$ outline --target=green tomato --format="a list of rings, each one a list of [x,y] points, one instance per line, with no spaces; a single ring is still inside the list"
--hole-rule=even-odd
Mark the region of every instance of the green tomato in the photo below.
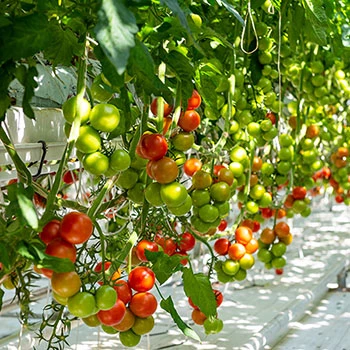
[[[184,203],[187,199],[187,194],[188,196],[187,190],[185,186],[179,183],[174,181],[174,182],[167,184],[162,185],[160,190],[160,194],[161,198],[165,204],[169,207],[178,207]]]
[[[68,304],[67,304],[69,312],[73,315],[77,317],[84,318],[89,316],[95,313],[96,309],[96,305],[94,295],[88,292],[79,292],[74,295],[68,298]]]
[[[120,173],[120,174],[117,181],[117,186],[123,189],[129,189],[135,186],[135,185],[138,181],[139,176],[137,171],[136,170],[132,168],[128,168],[128,169]]]
[[[199,207],[200,207],[206,204],[210,203],[211,198],[210,195],[209,191],[205,189],[196,189],[191,192],[192,201],[194,206]]]
[[[80,127],[79,131],[79,135],[76,141],[75,146],[80,152],[85,153],[91,153],[96,151],[100,149],[101,147],[101,138],[97,130],[92,127],[87,125],[84,125]]]
[[[259,184],[255,184],[251,189],[249,195],[255,200],[260,200],[266,192],[266,191],[265,187]]]
[[[272,259],[272,254],[268,249],[264,248],[259,248],[257,255],[258,260],[264,263],[269,263]],[[270,246],[268,245],[264,244],[266,245],[264,246]],[[260,242],[263,244],[261,241]],[[260,243],[259,244],[260,246]]]
[[[104,332],[108,334],[117,334],[119,331],[113,327],[111,326],[109,326],[102,324],[101,327]]]
[[[272,202],[272,197],[270,193],[269,192],[265,192],[261,197],[258,202],[260,208],[266,208],[270,206]]]
[[[216,221],[219,216],[219,212],[218,208],[213,205],[209,204],[206,204],[199,208],[199,212],[198,212],[200,219],[207,223],[212,223]]]
[[[234,280],[241,281],[245,280],[247,275],[247,271],[245,269],[241,268],[240,268],[238,272],[237,272],[234,277],[236,279]]]
[[[248,201],[246,204],[246,210],[251,214],[256,214],[259,210],[259,206],[256,202],[252,201]]]
[[[116,149],[112,154],[110,157],[109,165],[110,169],[116,172],[123,171],[129,168],[131,164],[131,160],[129,154],[125,150],[121,149]]]
[[[92,315],[82,318],[82,321],[89,327],[97,327],[102,324],[101,323],[98,318],[97,315],[98,314],[92,314]]]
[[[132,328],[132,330],[135,334],[142,335],[149,333],[153,328],[154,326],[154,318],[152,315],[145,318],[141,318],[137,317],[135,318],[135,322]]]
[[[109,167],[109,158],[105,155],[100,152],[94,152],[92,153],[86,154],[83,159],[83,166],[85,170],[94,175],[98,176],[103,174],[106,173]]]
[[[140,204],[142,204],[144,201],[145,196],[144,193],[145,189],[145,185],[143,183],[139,182],[137,182],[132,188],[127,191],[128,198],[135,203]]]
[[[192,206],[192,199],[190,195],[187,195],[187,197],[184,203],[177,207],[168,207],[169,210],[173,215],[178,216],[182,216],[186,214],[191,210]]]
[[[80,104],[78,106],[77,103],[77,97],[75,96],[64,102],[63,106],[62,104],[62,109],[64,117],[69,124],[72,124],[74,120],[77,116],[80,116],[80,123],[82,124],[86,123],[89,119],[89,115],[91,110],[91,106],[89,101],[84,98],[82,99]]]
[[[240,268],[246,270],[251,269],[254,265],[255,264],[255,260],[253,255],[248,253],[245,253],[244,255],[239,261]]]
[[[229,169],[231,170],[234,175],[235,178],[238,178],[242,176],[244,172],[244,167],[241,163],[237,162],[231,162],[229,165]]]
[[[118,108],[114,105],[105,103],[101,103],[94,106],[91,111],[89,116],[91,124],[95,129],[104,132],[112,132],[118,125],[120,121],[120,116]]]
[[[97,290],[95,294],[95,298],[97,307],[101,310],[108,310],[112,308],[116,302],[117,298],[117,293],[115,289],[112,286],[108,285],[101,285]]]
[[[231,196],[231,192],[230,187],[226,182],[220,181],[219,182],[212,184],[210,188],[210,195],[213,200],[219,202],[226,202]]]
[[[274,166],[270,163],[264,162],[262,165],[261,169],[261,173],[266,176],[269,176],[273,174],[274,172]]]
[[[190,149],[193,146],[194,142],[194,134],[189,132],[180,132],[173,137],[171,139],[172,144],[176,150],[185,152],[186,151]]]
[[[159,207],[163,205],[164,205],[164,203],[162,199],[160,194],[160,190],[162,185],[157,182],[153,182],[146,187],[145,192],[145,197],[146,199],[152,206]]]
[[[271,250],[272,254],[276,257],[280,257],[284,255],[287,249],[287,248],[286,244],[282,242],[277,242],[279,243],[275,243],[271,246]]]
[[[271,260],[271,264],[273,268],[281,268],[285,266],[286,264],[286,259],[282,257],[276,257]]]
[[[250,136],[255,137],[257,137],[261,135],[261,133],[260,124],[256,122],[252,122],[247,125],[247,130]]]
[[[98,101],[101,102],[105,102],[109,101],[112,97],[114,92],[110,91],[111,86],[109,82],[108,82],[104,76],[103,78],[101,73],[95,77],[95,78],[92,84],[91,85],[90,89],[93,99]]]
[[[230,153],[230,158],[232,162],[236,162],[243,163],[248,157],[246,150],[243,147],[237,146],[233,148]]]
[[[228,201],[224,202],[214,202],[214,206],[218,209],[219,213],[219,217],[222,218],[227,217],[230,211],[230,205]]]
[[[127,347],[134,347],[139,344],[139,343],[141,339],[141,335],[137,334],[131,329],[123,332],[121,332],[119,334],[119,338],[122,344]]]
[[[238,261],[235,261],[231,259],[226,259],[222,264],[221,268],[224,273],[230,276],[234,276],[239,270],[240,269],[240,265]]]
[[[205,330],[205,332],[207,335],[212,334],[216,334],[222,331],[223,327],[223,322],[221,319],[210,317],[209,317],[204,321],[203,325]]]

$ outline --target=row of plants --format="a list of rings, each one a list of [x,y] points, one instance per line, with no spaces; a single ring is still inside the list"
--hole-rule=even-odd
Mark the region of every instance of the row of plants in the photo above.
[[[349,4],[321,0],[281,1],[158,1],[145,0],[133,1],[43,1],[3,1],[0,6],[0,112],[1,116],[0,137],[19,175],[3,188],[0,246],[0,286],[14,290],[20,309],[19,319],[23,326],[35,331],[40,342],[46,342],[47,348],[63,348],[67,344],[72,320],[81,319],[88,327],[101,327],[106,333],[117,334],[124,346],[135,346],[153,329],[157,306],[168,312],[184,335],[200,340],[199,332],[180,316],[172,298],[162,292],[162,286],[173,278],[182,278],[184,294],[192,308],[190,318],[208,334],[219,333],[225,325],[217,310],[224,298],[216,283],[238,283],[259,272],[254,266],[257,259],[280,275],[287,264],[285,253],[294,239],[287,219],[310,216],[314,197],[328,195],[338,203],[350,204],[349,107]],[[22,105],[27,117],[34,118],[31,102],[38,84],[36,80],[38,61],[56,67],[61,65],[76,67],[78,92],[62,104],[67,144],[56,172],[33,177],[12,144],[4,126],[5,115],[12,102],[9,85],[16,78],[25,88]],[[53,300],[45,309],[39,326],[31,323],[31,292],[37,278],[49,278]],[[200,244],[209,258],[193,253]],[[195,267],[194,259],[202,262],[200,271]]]

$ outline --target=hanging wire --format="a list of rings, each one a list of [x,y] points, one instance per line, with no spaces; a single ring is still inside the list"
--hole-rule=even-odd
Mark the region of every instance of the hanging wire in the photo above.
[[[247,13],[245,17],[244,24],[241,36],[240,45],[242,51],[246,54],[251,54],[258,50],[258,36],[256,30],[254,21],[251,10],[251,4],[249,0],[248,2]],[[249,20],[251,21],[251,23],[256,43],[255,47],[253,50],[249,51],[245,50],[244,45],[244,39]]]

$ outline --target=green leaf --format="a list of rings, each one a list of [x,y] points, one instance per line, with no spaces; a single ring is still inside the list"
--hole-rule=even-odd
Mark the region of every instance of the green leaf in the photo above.
[[[271,0],[272,3],[276,10],[280,11],[281,3],[283,1],[279,0]]]
[[[229,4],[226,0],[216,0],[217,2],[220,6],[224,6],[229,12],[233,14],[240,23],[241,23],[243,27],[245,24],[244,20],[239,13],[233,6],[234,5]]]
[[[11,61],[8,61],[0,67],[0,121],[4,120],[7,109],[10,107],[11,103],[10,97],[8,95],[8,87],[14,78],[15,67],[15,63]],[[1,49],[0,51],[0,57],[1,55]],[[1,30],[0,28],[0,32],[1,34]],[[1,38],[0,41],[1,43]]]
[[[5,293],[3,290],[3,289],[0,288],[0,311],[2,309],[3,299],[3,297]]]
[[[152,269],[155,274],[158,281],[161,285],[165,282],[176,272],[180,270],[182,267],[180,261],[184,258],[178,255],[169,256],[162,251],[156,252],[147,251],[146,249],[145,254],[148,260],[153,263]]]
[[[162,96],[167,102],[171,104],[173,96],[168,87],[164,84],[162,82],[155,73],[155,67],[153,59],[150,53],[147,48],[144,44],[137,40],[135,47],[131,50],[130,59],[130,70],[135,76],[136,74],[138,87],[143,89],[147,93],[150,95],[153,94],[157,96]]]
[[[8,18],[4,16],[0,16],[0,28],[8,26],[12,24],[12,23]]]
[[[190,268],[183,268],[183,275],[184,289],[186,296],[190,297],[193,302],[207,317],[211,316],[215,316],[217,312],[216,301],[208,276],[202,273],[198,273],[194,274]]]
[[[48,45],[45,49],[45,57],[52,61],[53,66],[61,65],[70,66],[73,56],[82,56],[84,47],[83,43],[78,43],[78,37],[69,29],[64,29],[58,24],[52,23],[50,30],[52,38]]]
[[[137,33],[138,29],[134,15],[125,5],[124,1],[118,0],[102,0],[102,4],[98,12],[98,21],[95,30],[96,37],[102,49],[111,62],[116,68],[118,73],[120,75],[125,71],[129,58],[130,50],[135,44],[135,34]]]
[[[98,59],[102,66],[102,71],[105,76],[108,80],[113,86],[119,87],[123,86],[124,82],[124,75],[120,75],[117,71],[117,69],[112,63],[108,57],[107,57],[103,51],[100,46],[98,46],[94,48],[94,53],[97,59]]]
[[[25,83],[24,85],[25,89],[22,103],[24,114],[28,117],[32,119],[35,119],[34,111],[33,110],[30,103],[32,98],[34,95],[34,90],[38,85],[36,81],[34,79],[38,74],[36,67],[29,67],[27,73],[25,77]]]
[[[263,4],[264,4],[265,0],[251,0],[251,8],[254,9],[260,8]]]
[[[12,59],[17,60],[21,58],[29,57],[39,52],[52,40],[50,31],[48,29],[50,26],[46,16],[36,13],[25,16],[16,18],[16,20],[11,26],[7,26],[0,29],[0,64],[1,64],[8,60]]]
[[[66,258],[60,258],[48,255],[43,252],[43,248],[39,247],[40,242],[39,244],[32,243],[32,244],[22,240],[17,244],[16,250],[20,255],[31,261],[40,268],[44,267],[52,270],[56,272],[67,272],[74,271],[75,267],[73,262]]]
[[[197,341],[200,341],[198,334],[183,321],[177,312],[174,306],[173,300],[172,299],[170,295],[167,299],[162,299],[160,303],[160,305],[164,310],[170,314],[176,324],[183,333],[185,335]]]
[[[33,202],[26,195],[24,188],[20,186],[18,186],[17,191],[17,197],[19,208],[23,217],[29,226],[34,229],[38,229],[38,218]]]
[[[132,232],[132,233],[129,238],[124,247],[119,253],[116,258],[117,264],[114,266],[117,268],[120,266],[123,261],[125,261],[126,258],[130,252],[132,248],[135,244],[138,238],[138,236],[136,232]]]
[[[0,261],[6,269],[10,269],[11,266],[9,254],[10,250],[8,246],[1,242],[0,243]]]
[[[186,16],[184,12],[181,8],[177,0],[160,0],[161,4],[165,5],[179,18],[180,22],[183,26],[189,32],[191,32]]]

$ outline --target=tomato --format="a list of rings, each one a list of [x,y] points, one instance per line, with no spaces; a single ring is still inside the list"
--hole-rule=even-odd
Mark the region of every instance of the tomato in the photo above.
[[[157,300],[153,294],[149,292],[139,292],[135,294],[134,294],[129,304],[130,310],[138,317],[145,318],[151,316],[156,310],[158,305]]]
[[[229,240],[226,238],[222,237],[222,238],[217,239],[214,244],[214,248],[213,246],[215,252],[220,255],[225,255],[229,252],[228,251],[231,244]]]
[[[158,207],[162,206],[164,203],[160,195],[161,184],[157,182],[152,182],[154,183],[150,183],[145,189],[145,192],[144,192],[146,200],[153,206]]]
[[[193,249],[196,243],[196,239],[195,238],[192,234],[188,232],[185,232],[179,236],[180,240],[178,244],[178,247],[180,251],[185,251],[185,252],[189,251]]]
[[[186,187],[184,185],[174,181],[168,184],[163,184],[160,190],[160,194],[161,198],[166,205],[170,207],[178,207],[183,204],[186,200],[188,195]]]
[[[194,135],[191,133],[182,131],[176,134],[171,138],[171,142],[173,146],[176,150],[184,152],[188,150],[193,146],[195,139],[194,140]]]
[[[80,244],[86,242],[91,236],[93,232],[93,224],[89,216],[84,213],[76,212],[70,212],[64,216],[61,222],[60,233],[61,237],[66,241],[72,244]]]
[[[135,186],[135,185],[138,181],[139,176],[137,171],[136,170],[132,168],[128,168],[128,169],[120,173],[118,178],[117,183],[118,187],[122,188],[123,189],[129,189]]]
[[[122,332],[119,333],[119,338],[122,344],[127,347],[134,347],[139,344],[140,340],[141,340],[141,336],[135,333],[130,329],[129,330]]]
[[[246,270],[252,268],[255,262],[255,260],[252,254],[248,253],[245,253],[239,260],[240,268]]]
[[[229,186],[233,186],[232,185],[234,181],[234,175],[232,171],[232,170],[229,169],[224,167],[225,168],[220,169],[218,173],[218,181],[220,182],[224,182],[228,184]]]
[[[117,293],[115,289],[111,286],[107,285],[102,285],[97,289],[95,293],[96,305],[100,310],[107,310],[113,307],[117,299]]]
[[[60,237],[60,221],[55,219],[53,220],[52,220],[45,225],[42,230],[39,234],[39,238],[47,245],[48,244],[55,239]]]
[[[148,333],[153,329],[155,321],[154,322],[154,318],[152,315],[145,318],[135,317],[135,322],[133,326],[132,327],[133,332],[139,335],[143,335]]]
[[[314,124],[310,125],[307,128],[305,136],[308,138],[312,139],[317,137],[320,133],[320,127],[318,125]]]
[[[177,248],[177,244],[176,243],[172,238],[169,238],[164,241],[162,246],[164,253],[170,256],[174,254]]]
[[[248,243],[253,238],[253,234],[251,229],[248,227],[244,226],[240,226],[236,229],[235,234],[235,238],[236,242],[240,243],[244,245]]]
[[[103,265],[103,270],[105,271],[105,275],[107,278],[110,274],[111,273],[110,268],[112,263],[108,261],[105,261]],[[102,261],[99,261],[94,268],[94,272],[98,273],[99,275],[102,271]],[[104,282],[100,280],[99,279],[98,284],[102,285],[103,283]]]
[[[128,280],[129,286],[134,290],[138,292],[146,292],[153,288],[155,281],[155,275],[153,271],[149,268],[144,266],[137,266],[129,273]]]
[[[192,200],[194,206],[199,207],[203,206],[205,204],[211,203],[210,202],[211,199],[209,191],[204,189],[196,189],[191,192],[191,196]]]
[[[168,145],[166,140],[164,136],[160,134],[144,134],[141,138],[139,142],[140,145],[140,149],[142,157],[151,160],[158,160],[162,158],[166,155],[168,149]]]
[[[126,313],[126,307],[124,303],[124,302],[117,298],[116,302],[113,307],[108,310],[100,310],[97,314],[97,316],[100,321],[103,325],[112,326],[113,326],[121,322]]]
[[[111,170],[116,172],[123,171],[129,168],[131,164],[131,160],[129,154],[125,150],[121,149],[116,149],[109,158],[109,167]]]
[[[210,195],[213,200],[219,202],[224,202],[228,200],[231,196],[231,189],[229,185],[225,182],[224,181],[220,181],[216,183],[215,183],[210,186]]]
[[[285,222],[281,221],[282,222],[277,223],[274,228],[274,231],[278,237],[285,237],[289,235],[290,231],[289,225]]]
[[[272,112],[268,112],[267,114],[266,112],[265,118],[269,119],[270,121],[271,119],[272,124],[276,124],[276,115]]]
[[[268,249],[264,248],[260,248],[257,254],[257,258],[260,259],[258,260],[264,263],[269,263],[272,259],[272,254]]]
[[[97,327],[101,325],[101,324],[96,314],[92,314],[92,315],[82,318],[83,323],[89,327]]]
[[[175,161],[172,159],[168,157],[164,157],[159,160],[156,161],[152,161],[151,168],[151,172],[154,180],[155,180],[159,183],[164,184],[168,184],[173,182],[177,177],[179,173],[179,170],[177,165]]]
[[[254,238],[252,238],[249,243],[246,244],[245,247],[247,253],[251,254],[255,253],[258,249],[259,245],[258,246],[258,241]]]
[[[198,189],[205,189],[209,187],[212,183],[212,179],[211,174],[203,170],[198,170],[192,177],[192,184],[193,188]]]
[[[221,231],[225,231],[228,225],[227,221],[223,219],[220,221],[219,227],[218,225],[218,230]]]
[[[191,97],[189,98],[187,102],[188,102],[187,107],[188,110],[192,110],[198,108],[200,106],[201,102],[201,97],[198,92],[199,91],[194,90]]]
[[[111,326],[108,326],[103,324],[102,325],[100,321],[101,327],[101,328],[105,333],[113,335],[118,333],[120,332]]]
[[[51,285],[52,289],[55,293],[61,297],[65,297],[68,298],[79,292],[81,285],[81,280],[79,276],[76,271],[67,272],[61,273],[53,272],[51,280]]]
[[[195,309],[199,310],[199,307],[193,303],[192,299],[189,297],[188,298],[188,302],[191,307]]]
[[[116,329],[121,332],[124,332],[132,328],[135,322],[136,317],[135,316],[130,310],[129,308],[126,308],[126,312],[125,315],[121,321],[122,322],[120,322],[113,326]]]
[[[111,132],[119,125],[120,119],[120,115],[119,111],[117,107],[111,104],[101,103],[94,106],[91,111],[89,117],[91,125],[97,130],[104,132]]]
[[[62,179],[65,184],[70,185],[77,181],[78,180],[78,176],[76,172],[69,170],[63,174],[63,175]]]
[[[223,300],[223,294],[218,290],[214,289],[213,291],[215,295],[216,303],[217,307],[218,307],[222,304]]]
[[[97,130],[95,129],[91,126],[87,125],[84,125],[80,127],[79,131],[79,135],[75,143],[75,146],[80,152],[85,153],[91,153],[96,151],[100,149],[101,147],[101,138]]]
[[[72,124],[74,120],[77,116],[80,116],[80,120],[81,124],[82,124],[86,123],[89,119],[89,115],[91,110],[91,106],[88,100],[84,99],[86,98],[81,99],[81,103],[77,106],[77,98],[78,97],[74,96],[69,99],[63,103],[62,108],[63,115],[66,121],[70,124]]]
[[[143,262],[147,262],[148,260],[145,254],[145,250],[156,252],[158,251],[158,245],[154,242],[148,241],[150,240],[142,239],[136,246],[136,254],[139,260]]]
[[[178,126],[182,128],[185,131],[189,132],[194,130],[197,129],[200,124],[201,120],[200,116],[196,111],[192,110],[188,110],[181,114],[181,115],[178,121]]]
[[[225,274],[229,276],[233,276],[236,275],[240,268],[240,265],[238,261],[239,260],[227,259],[222,263],[222,270]]]
[[[278,242],[276,243],[275,243],[271,246],[271,250],[272,254],[276,257],[280,257],[285,254],[285,253],[287,249],[286,244],[285,244],[282,242]]]
[[[197,309],[194,309],[192,312],[191,317],[195,324],[196,323],[198,325],[203,325],[205,320],[207,319],[206,315],[204,313]]]
[[[56,238],[56,239],[50,242],[47,246],[45,250],[45,253],[51,256],[54,256],[60,258],[66,258],[70,259],[73,263],[76,261],[76,249],[74,245],[68,242],[61,238]]]
[[[87,317],[93,314],[96,310],[96,305],[94,295],[88,292],[79,292],[68,298],[68,304],[67,304],[69,312],[74,316],[82,318]]]
[[[306,196],[307,192],[306,187],[298,186],[296,187],[294,187],[292,191],[292,195],[294,199],[304,199]]]
[[[264,228],[260,235],[260,239],[262,243],[266,244],[270,244],[273,243],[276,237],[275,231],[271,229],[266,227],[267,228]]]
[[[58,303],[62,305],[65,305],[65,307],[68,303],[68,299],[70,298],[66,297],[63,297],[59,295],[53,291],[52,292],[52,296],[54,300]]]
[[[97,151],[98,152],[93,152],[85,155],[83,158],[83,166],[85,170],[94,175],[98,176],[103,174],[106,173],[109,168],[109,159],[107,156],[102,153]]]
[[[238,260],[242,258],[246,252],[245,246],[242,244],[237,242],[232,244],[231,244],[228,250],[228,254],[231,259],[234,260]]]
[[[172,123],[173,119],[170,117],[164,117],[163,120],[163,130],[162,134],[165,135],[168,131]]]
[[[217,207],[213,205],[209,204],[206,204],[199,208],[198,214],[200,218],[201,219],[205,222],[208,223],[212,223],[216,221],[219,217],[219,211]]]
[[[203,324],[205,331],[206,334],[215,334],[221,332],[223,328],[223,321],[217,318],[212,318],[210,317],[206,319]]]
[[[150,108],[153,115],[157,115],[158,113],[158,98],[154,98],[152,102]],[[164,103],[164,112],[163,117],[166,117],[171,114],[172,110],[173,110],[173,106],[170,105],[165,102]]]
[[[123,301],[126,306],[130,301],[132,296],[132,291],[127,281],[119,279],[115,282],[115,283],[113,287],[116,290],[118,298],[119,299]]]
[[[94,100],[96,100],[100,102],[105,102],[111,99],[113,95],[113,92],[109,91],[111,90],[111,85],[110,83],[103,74],[98,74],[94,79],[90,87],[91,94]]]

